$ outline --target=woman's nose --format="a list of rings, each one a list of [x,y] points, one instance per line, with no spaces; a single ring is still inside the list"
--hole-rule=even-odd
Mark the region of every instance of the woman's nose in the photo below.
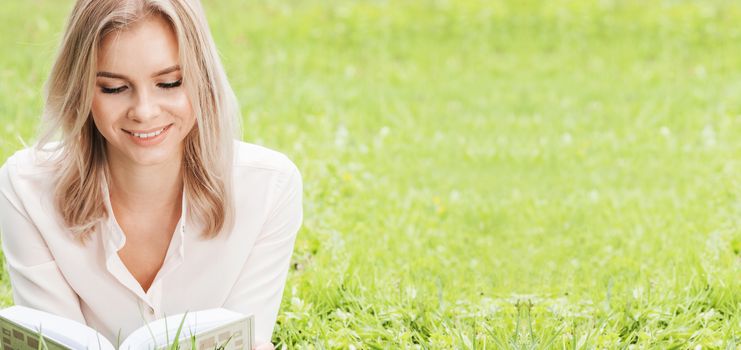
[[[156,118],[161,112],[157,99],[149,92],[140,90],[136,95],[134,103],[129,111],[128,116],[130,118],[137,121],[144,122]]]

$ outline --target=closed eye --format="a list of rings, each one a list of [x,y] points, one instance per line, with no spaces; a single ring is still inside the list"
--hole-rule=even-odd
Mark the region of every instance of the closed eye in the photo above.
[[[164,83],[156,84],[161,88],[168,89],[175,88],[181,86],[182,82],[182,79],[169,83]]]
[[[128,88],[126,85],[122,86],[113,88],[101,87],[101,92],[107,94],[115,94],[120,93],[124,91]],[[159,87],[165,89],[170,89],[175,88],[181,86],[182,82],[182,79],[176,81],[168,83],[160,83],[156,85]]]
[[[116,94],[124,91],[127,87],[126,85],[114,88],[111,88],[101,87],[101,92],[107,94]]]

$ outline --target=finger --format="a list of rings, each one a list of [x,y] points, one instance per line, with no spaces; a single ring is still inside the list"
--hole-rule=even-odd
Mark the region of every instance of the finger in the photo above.
[[[256,345],[253,349],[256,350],[275,350],[274,346],[273,344],[268,342],[269,343],[264,343]]]

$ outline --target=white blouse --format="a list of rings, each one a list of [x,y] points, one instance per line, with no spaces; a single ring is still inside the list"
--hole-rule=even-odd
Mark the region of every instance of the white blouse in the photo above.
[[[296,236],[302,222],[302,180],[298,169],[285,155],[258,145],[235,141],[233,186],[236,208],[235,223],[231,232],[224,232],[211,240],[200,238],[200,229],[187,218],[187,199],[184,195],[181,217],[169,246],[164,262],[149,289],[145,292],[116,254],[125,245],[126,237],[112,214],[106,184],[103,189],[109,218],[100,223],[95,233],[83,244],[72,236],[54,206],[54,168],[39,160],[44,156],[31,149],[22,150],[10,157],[0,171],[0,228],[2,232],[2,247],[5,255],[15,303],[46,311],[84,323],[100,332],[115,344],[146,323],[162,317],[184,312],[220,307],[255,316],[255,336],[258,341],[270,341],[280,304]]]

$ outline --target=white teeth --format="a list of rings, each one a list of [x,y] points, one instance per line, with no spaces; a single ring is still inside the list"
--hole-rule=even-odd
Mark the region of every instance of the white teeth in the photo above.
[[[164,128],[154,132],[148,133],[141,133],[131,132],[132,135],[139,138],[150,138],[156,136],[160,134],[164,131]]]

